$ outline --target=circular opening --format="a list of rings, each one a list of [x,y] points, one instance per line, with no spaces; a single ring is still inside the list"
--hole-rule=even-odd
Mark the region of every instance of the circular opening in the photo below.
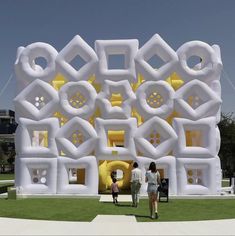
[[[37,177],[34,177],[33,179],[33,183],[38,183],[38,181],[39,181]]]
[[[124,174],[122,170],[118,169],[116,171],[116,175],[118,180],[123,179]]]
[[[188,68],[189,66],[191,69],[195,69],[194,68],[197,64],[201,63],[202,59],[198,56],[194,56],[194,55],[190,57],[189,57],[187,61]]]
[[[41,183],[44,184],[46,183],[46,178],[44,177],[43,176],[40,180]]]
[[[47,66],[47,60],[43,57],[37,57],[37,59],[36,57],[34,61],[35,63],[35,64],[39,66],[43,69],[45,69]]]

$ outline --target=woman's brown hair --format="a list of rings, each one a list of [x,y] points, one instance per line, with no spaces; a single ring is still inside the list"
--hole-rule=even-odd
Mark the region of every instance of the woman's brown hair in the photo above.
[[[156,164],[155,162],[151,162],[149,166],[149,170],[154,173],[158,172],[157,171]]]

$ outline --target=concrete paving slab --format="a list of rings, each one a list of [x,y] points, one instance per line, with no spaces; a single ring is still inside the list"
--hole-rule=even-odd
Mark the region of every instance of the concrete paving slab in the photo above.
[[[132,200],[131,195],[119,195],[118,198],[118,202],[128,202],[132,203]],[[103,202],[113,202],[112,195],[110,195],[106,194],[108,195],[103,194],[105,195],[100,195],[100,200],[98,201]]]
[[[135,216],[116,215],[97,215],[92,221],[92,222],[99,223],[105,223],[109,222],[116,223],[124,223],[133,222],[137,222]]]
[[[118,222],[114,223],[109,221],[105,222],[75,222],[53,221],[31,220],[0,218],[0,235],[235,235],[235,219],[227,220],[204,221],[174,222],[152,222],[148,223],[128,222]]]

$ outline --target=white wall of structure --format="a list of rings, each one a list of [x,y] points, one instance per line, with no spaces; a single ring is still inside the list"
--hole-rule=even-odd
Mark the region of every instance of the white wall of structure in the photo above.
[[[178,195],[197,194],[218,194],[220,190],[221,169],[218,154],[220,143],[220,135],[217,125],[220,120],[221,97],[220,76],[222,65],[219,47],[215,45],[211,46],[203,42],[193,41],[185,43],[175,52],[160,36],[156,34],[140,48],[137,40],[97,40],[93,50],[80,36],[76,36],[59,52],[50,45],[43,43],[34,43],[18,49],[15,70],[17,81],[17,93],[14,101],[17,121],[19,125],[16,134],[16,184],[21,194],[97,194],[99,183],[99,160],[106,160],[124,161],[129,160],[137,161],[142,169],[143,178],[151,160],[157,163],[157,167],[164,170],[164,177],[169,179],[170,194]],[[125,135],[123,147],[110,147],[107,143],[108,130],[124,130]],[[109,69],[109,57],[113,55],[122,55],[124,59],[124,69]],[[73,184],[71,174],[72,169],[85,169],[85,182],[81,184]],[[165,80],[175,72],[184,82],[179,89],[175,89]],[[67,81],[58,91],[52,86],[52,82],[57,75],[62,75]],[[112,106],[110,99],[113,93],[122,95],[123,101],[121,106]],[[73,66],[72,62],[78,55],[85,63],[79,70]],[[149,62],[155,56],[163,62],[159,68],[153,68]],[[137,110],[144,122],[139,126],[137,120],[131,115],[133,108]],[[202,61],[191,68],[188,62],[192,56],[200,57]],[[145,81],[134,91],[130,85],[138,82],[138,74],[142,75]],[[88,80],[95,74],[95,81],[101,88],[99,93]],[[95,119],[93,126],[89,120],[98,108],[100,109],[100,117]],[[66,124],[62,126],[60,118],[55,116],[56,111],[61,113],[66,119]],[[37,63],[37,58],[44,58],[48,64],[44,68]],[[178,114],[170,123],[166,120],[174,111]],[[141,193],[145,195],[147,187],[143,180]],[[70,101],[77,94],[81,94],[80,100]],[[190,135],[192,144],[188,145]],[[73,141],[76,135],[77,141]]]

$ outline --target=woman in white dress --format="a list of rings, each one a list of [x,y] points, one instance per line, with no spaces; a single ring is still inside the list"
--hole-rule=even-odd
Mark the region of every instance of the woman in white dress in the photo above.
[[[151,162],[149,168],[150,169],[146,172],[146,176],[145,180],[148,184],[147,190],[149,199],[149,202],[150,216],[152,219],[156,218],[157,220],[158,216],[157,200],[158,194],[158,187],[160,184],[160,175],[156,168],[156,166],[155,162]]]

